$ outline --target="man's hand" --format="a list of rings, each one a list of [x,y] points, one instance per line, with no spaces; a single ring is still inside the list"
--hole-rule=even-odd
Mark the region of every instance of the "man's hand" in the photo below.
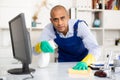
[[[55,52],[53,48],[49,43],[48,41],[41,41],[41,42],[36,44],[34,49],[36,53],[40,54],[41,52],[46,53],[54,53]]]
[[[88,70],[88,65],[84,62],[79,62],[71,69],[78,70]]]
[[[47,53],[54,53],[55,52],[51,45],[50,45],[48,41],[42,41],[40,47],[42,51],[42,52]]]
[[[93,54],[89,53],[82,61],[83,62],[85,62],[88,66],[96,61],[96,60]]]
[[[40,46],[42,45],[39,43],[37,43],[34,48],[34,51],[38,54],[40,54],[42,52]]]

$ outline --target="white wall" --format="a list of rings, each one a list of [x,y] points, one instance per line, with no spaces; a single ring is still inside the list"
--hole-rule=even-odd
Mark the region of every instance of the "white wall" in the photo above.
[[[33,15],[38,9],[37,5],[40,6],[40,4],[45,0],[0,0],[0,59],[1,57],[4,58],[13,58],[12,53],[10,37],[9,31],[9,27],[8,22],[13,18],[20,13],[25,13],[25,16],[27,28],[31,28],[32,17]],[[38,17],[38,22],[43,23],[37,26],[39,29],[39,27],[44,28],[45,25],[50,22],[49,18],[50,18],[49,12],[50,14],[50,9],[54,6],[58,4],[60,4],[64,5],[68,10],[71,6],[72,8],[72,0],[46,0],[47,5],[42,7],[40,10]],[[32,44],[35,44],[36,41],[39,36],[41,30],[32,30],[30,29],[31,34]],[[34,63],[37,60],[33,60]],[[34,59],[37,57],[33,57]],[[53,58],[52,61],[54,61]]]

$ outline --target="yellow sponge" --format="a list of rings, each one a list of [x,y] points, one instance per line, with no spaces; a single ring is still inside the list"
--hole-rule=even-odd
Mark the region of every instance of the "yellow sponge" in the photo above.
[[[91,71],[89,67],[88,70],[75,70],[71,68],[69,70],[68,68],[68,73],[71,74],[79,74],[86,75],[90,74]]]
[[[92,77],[90,77],[91,73],[91,69],[89,67],[88,70],[75,70],[71,68],[69,70],[68,68],[68,73],[69,77],[74,78],[78,78],[87,79]],[[91,80],[93,79],[88,79]]]

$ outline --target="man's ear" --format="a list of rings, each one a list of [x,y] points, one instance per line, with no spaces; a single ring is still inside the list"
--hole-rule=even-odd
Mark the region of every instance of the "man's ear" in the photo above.
[[[52,18],[50,18],[51,24],[52,22]]]

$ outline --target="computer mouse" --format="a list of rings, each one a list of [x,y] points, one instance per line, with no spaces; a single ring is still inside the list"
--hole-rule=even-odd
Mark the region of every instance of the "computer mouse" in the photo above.
[[[94,75],[100,77],[106,77],[107,75],[103,70],[99,70],[95,72]]]

